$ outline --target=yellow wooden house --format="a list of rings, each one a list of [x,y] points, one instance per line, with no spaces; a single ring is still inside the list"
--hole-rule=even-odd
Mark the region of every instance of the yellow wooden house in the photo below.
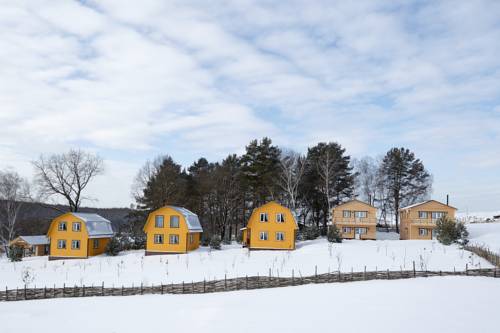
[[[429,240],[435,238],[436,221],[441,217],[446,215],[453,219],[454,219],[457,208],[448,205],[435,200],[429,200],[418,203],[399,209],[400,225],[400,240]]]
[[[34,256],[44,256],[49,254],[49,240],[47,236],[43,235],[35,235],[33,236],[19,236],[10,242],[9,241],[9,246],[13,246],[21,248],[23,251],[23,257]]]
[[[203,230],[197,215],[185,208],[173,206],[165,206],[150,213],[143,229],[146,234],[146,255],[159,254],[184,253],[197,249],[199,246]]]
[[[338,227],[343,239],[376,239],[377,208],[360,200],[354,199],[341,204],[335,207],[332,211],[332,223]]]
[[[242,229],[242,236],[243,246],[253,249],[267,249],[290,250],[295,249],[295,244],[296,234],[298,227],[296,220],[291,210],[281,205],[274,201],[271,201],[253,210],[246,227]]]
[[[96,214],[88,213],[71,212],[56,217],[51,223],[47,235],[50,242],[50,254],[49,259],[78,258],[86,258],[104,253],[107,245],[114,234],[110,221]]]

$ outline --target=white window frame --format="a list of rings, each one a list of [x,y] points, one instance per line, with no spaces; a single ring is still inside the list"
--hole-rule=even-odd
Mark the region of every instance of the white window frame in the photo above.
[[[155,215],[155,228],[164,228],[164,215]],[[162,223],[159,223],[160,222]]]
[[[195,234],[191,233],[189,235],[189,244],[193,244],[194,242],[194,235]]]
[[[66,240],[58,240],[57,243],[57,248],[60,249],[66,249]]]
[[[266,213],[260,213],[260,222],[268,222],[268,214]]]
[[[343,227],[342,230],[343,228],[342,232],[345,233],[350,233],[352,232],[352,228],[350,227]]]
[[[445,214],[445,212],[439,211],[433,211],[431,214],[433,220],[436,220],[444,216]]]
[[[164,235],[162,234],[154,234],[154,244],[164,244]]]
[[[363,227],[356,227],[355,230],[355,234],[361,235],[366,234],[367,234],[367,228]]]
[[[58,227],[58,231],[67,231],[67,226],[66,222],[59,222]],[[63,226],[65,227],[62,227]]]
[[[428,217],[428,212],[426,211],[418,211],[419,220],[420,219],[427,219]]]
[[[276,232],[276,241],[284,241],[285,239],[285,233],[283,232]]]
[[[99,239],[93,239],[93,249],[98,249],[99,247]]]
[[[283,213],[277,213],[276,216],[276,221],[279,223],[284,223],[285,221],[285,214]]]
[[[76,232],[80,232],[81,230],[81,223],[79,222],[73,222],[72,225],[72,231]],[[75,229],[75,226],[79,226],[77,227]]]
[[[259,234],[259,239],[262,241],[267,241],[268,239],[268,232],[266,231],[261,231]]]
[[[169,224],[170,228],[176,228],[174,229],[180,228],[180,216],[176,215],[171,215],[169,220]],[[176,223],[176,224],[172,222],[176,221]],[[175,219],[176,217],[176,220]]]
[[[368,212],[366,211],[355,211],[355,217],[358,218],[367,218],[368,214]]]
[[[428,229],[426,228],[419,228],[419,236],[428,236]]]
[[[180,242],[179,235],[177,234],[169,234],[169,244],[176,245],[180,244]],[[172,241],[175,240],[175,242]]]
[[[351,216],[351,211],[347,210],[343,210],[343,218],[350,218]]]
[[[74,250],[80,250],[81,248],[81,244],[80,240],[72,240],[71,243],[71,249]],[[75,246],[76,243],[79,246]]]

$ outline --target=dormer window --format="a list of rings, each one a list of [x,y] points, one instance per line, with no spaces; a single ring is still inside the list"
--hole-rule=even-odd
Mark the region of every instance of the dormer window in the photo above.
[[[260,222],[268,222],[268,214],[266,213],[260,213]]]
[[[285,221],[285,217],[283,213],[278,213],[276,216],[276,221],[279,223],[284,223]]]

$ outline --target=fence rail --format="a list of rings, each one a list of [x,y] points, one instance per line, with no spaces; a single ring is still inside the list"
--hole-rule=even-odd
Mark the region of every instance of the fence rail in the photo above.
[[[415,270],[385,271],[369,271],[345,273],[335,272],[302,277],[296,277],[293,273],[291,277],[255,276],[240,277],[228,279],[185,283],[153,285],[149,286],[115,287],[105,287],[104,283],[100,286],[82,286],[43,288],[22,288],[0,291],[0,301],[15,301],[75,297],[110,296],[124,296],[154,294],[197,294],[229,291],[258,289],[328,283],[340,283],[373,280],[391,280],[438,276],[469,276],[500,277],[500,272],[497,268],[485,269],[467,269],[463,271],[419,271]]]

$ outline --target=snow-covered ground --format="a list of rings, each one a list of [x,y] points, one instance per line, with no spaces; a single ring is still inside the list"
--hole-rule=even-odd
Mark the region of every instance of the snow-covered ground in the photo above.
[[[466,222],[466,223],[483,222],[488,219],[493,219],[494,216],[500,216],[500,211],[480,211],[476,212],[457,212],[456,217],[459,221]]]
[[[330,244],[324,238],[312,241],[299,242],[295,251],[249,251],[236,244],[224,247],[219,251],[211,251],[207,248],[201,248],[188,254],[178,255],[144,256],[144,251],[130,251],[122,253],[118,257],[99,256],[88,259],[48,261],[46,257],[25,258],[22,262],[12,263],[5,258],[0,259],[0,288],[12,288],[25,286],[22,277],[27,271],[35,279],[28,285],[45,286],[100,285],[103,281],[106,286],[162,284],[218,279],[237,277],[261,275],[268,276],[270,271],[273,276],[291,276],[293,271],[296,276],[314,275],[316,265],[318,273],[340,270],[344,272],[369,270],[389,270],[412,269],[413,260],[418,270],[464,270],[467,263],[469,268],[492,267],[485,260],[454,245],[444,246],[435,241],[409,241],[391,240],[363,241],[355,240],[345,241],[341,244]]]
[[[434,332],[494,332],[498,330],[497,318],[500,305],[500,284],[498,279],[477,277],[437,277],[406,280],[372,281],[341,284],[329,284],[198,295],[156,295],[121,297],[74,298],[0,303],[1,332],[18,332],[31,333],[46,332],[57,333],[61,332],[83,333],[91,332],[126,333],[171,331],[175,332],[196,331],[224,333],[243,332],[307,332],[313,330],[347,332],[403,332],[407,333]]]
[[[466,225],[469,232],[469,237],[471,244],[486,246],[491,250],[495,252],[500,253],[500,222],[492,222],[490,223],[471,223]]]

